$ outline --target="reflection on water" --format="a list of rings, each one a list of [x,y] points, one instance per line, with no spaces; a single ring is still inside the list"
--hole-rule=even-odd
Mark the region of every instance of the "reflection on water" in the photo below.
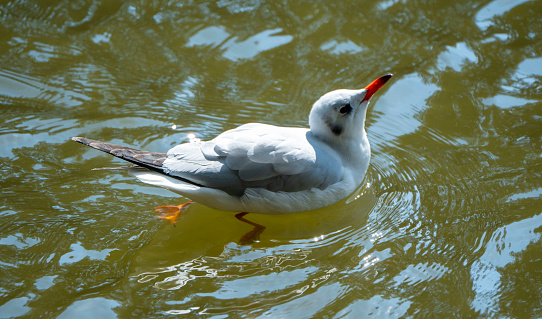
[[[481,30],[486,30],[493,24],[492,21],[495,17],[505,14],[515,8],[515,7],[531,0],[494,0],[489,3],[476,12],[475,19],[477,25]]]
[[[542,213],[530,218],[504,226],[494,231],[487,245],[484,253],[478,261],[474,262],[471,268],[471,277],[473,281],[473,289],[476,294],[472,303],[476,310],[485,313],[495,314],[501,312],[499,301],[502,287],[512,284],[507,282],[502,282],[502,275],[500,270],[516,261],[515,255],[525,251],[530,244],[540,242],[541,236],[540,232],[534,231],[542,226]]]
[[[192,47],[200,45],[205,46],[212,46],[219,47],[219,50],[224,50],[223,56],[230,60],[249,59],[254,58],[257,54],[291,42],[293,37],[288,35],[274,35],[283,31],[282,29],[266,30],[250,37],[243,41],[238,41],[238,37],[233,37],[225,31],[223,27],[212,26],[199,31],[188,40],[187,47]]]
[[[0,4],[0,103],[2,110],[0,132],[1,189],[0,220],[0,317],[162,317],[167,314],[209,317],[281,317],[306,318],[487,316],[492,317],[540,317],[541,194],[540,173],[542,48],[539,40],[541,32],[538,1],[476,1],[467,3],[394,0],[358,3],[346,1],[301,3],[222,0],[217,2],[143,1],[56,1],[42,2],[12,1]],[[242,246],[235,243],[249,228],[229,214],[193,204],[174,228],[155,219],[152,207],[185,201],[172,193],[138,183],[126,173],[90,170],[123,163],[68,141],[71,136],[84,136],[159,152],[191,139],[210,139],[225,130],[251,121],[305,127],[310,106],[321,94],[336,88],[358,88],[388,71],[396,75],[368,109],[367,130],[373,152],[369,171],[362,187],[343,202],[315,211],[283,216],[249,215],[250,219],[267,227],[257,244]]]
[[[58,88],[41,83],[39,80],[28,76],[18,74],[5,70],[0,70],[0,94],[4,96],[16,99],[16,98],[42,100],[54,105],[71,107],[81,105],[84,101],[88,101],[90,99],[82,94],[63,90]]]

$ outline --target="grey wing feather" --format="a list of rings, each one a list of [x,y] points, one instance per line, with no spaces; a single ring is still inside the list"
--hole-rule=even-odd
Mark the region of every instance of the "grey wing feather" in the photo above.
[[[164,171],[169,175],[175,176],[191,180],[206,187],[215,188],[220,189],[232,195],[241,196],[244,192],[245,188],[236,171],[229,168],[225,163],[226,158],[219,156],[212,156],[208,157],[202,152],[203,146],[210,142],[204,142],[200,143],[188,143],[179,145],[169,150],[167,154],[168,158],[164,161]]]
[[[74,136],[73,140],[118,157],[142,167],[156,171],[194,185],[222,190],[232,195],[242,196],[247,188],[263,188],[273,191],[295,192],[313,188],[323,189],[339,180],[342,173],[340,160],[333,156],[333,151],[310,138],[308,130],[296,128],[283,128],[262,124],[247,124],[226,132],[209,142],[189,143],[179,145],[169,150],[168,154],[142,151],[122,146]]]
[[[206,142],[182,144],[171,149],[164,163],[164,169],[167,174],[188,179],[208,187],[220,189],[230,194],[239,196],[243,194],[247,187],[264,188],[273,191],[295,192],[312,188],[324,188],[338,181],[341,175],[340,162],[327,152],[318,147],[314,147],[306,137],[307,131],[302,129],[288,129],[262,124],[247,124],[236,129],[225,132],[213,140]]]

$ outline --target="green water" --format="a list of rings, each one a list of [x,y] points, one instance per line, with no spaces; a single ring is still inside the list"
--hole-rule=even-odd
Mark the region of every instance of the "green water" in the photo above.
[[[423,0],[287,2],[221,0],[217,2],[189,1],[114,1],[0,1],[0,307],[0,317],[113,318],[159,318],[169,315],[208,318],[429,318],[462,317],[533,318],[542,317],[542,24],[540,0],[428,1]],[[122,165],[122,161],[68,140],[75,135],[161,152],[190,139],[191,133],[204,141],[243,123],[256,122],[305,127],[311,105],[322,93],[339,88],[361,88],[386,72],[396,75],[376,94],[368,111],[367,130],[373,153],[364,187],[344,202],[313,212],[276,216],[249,214],[251,219],[267,227],[257,243],[244,247],[236,242],[251,227],[236,220],[233,213],[212,210],[196,203],[174,226],[155,218],[154,206],[180,203],[187,200],[167,191],[142,184],[125,172],[91,171],[97,167]]]

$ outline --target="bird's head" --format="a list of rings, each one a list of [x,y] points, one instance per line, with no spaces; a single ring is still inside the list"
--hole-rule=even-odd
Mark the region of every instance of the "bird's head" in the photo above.
[[[389,74],[377,79],[363,89],[355,90],[350,90],[344,89],[328,92],[315,102],[309,116],[310,131],[321,139],[328,141],[335,141],[338,139],[355,139],[363,137],[366,112],[369,101],[373,94],[381,88],[393,75]]]

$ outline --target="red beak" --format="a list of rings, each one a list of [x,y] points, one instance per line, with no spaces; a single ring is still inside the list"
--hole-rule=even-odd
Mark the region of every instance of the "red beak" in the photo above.
[[[373,81],[373,82],[364,88],[365,90],[366,88],[367,92],[363,100],[361,101],[363,102],[370,99],[373,95],[375,93],[393,76],[392,74],[389,74],[382,76]]]

